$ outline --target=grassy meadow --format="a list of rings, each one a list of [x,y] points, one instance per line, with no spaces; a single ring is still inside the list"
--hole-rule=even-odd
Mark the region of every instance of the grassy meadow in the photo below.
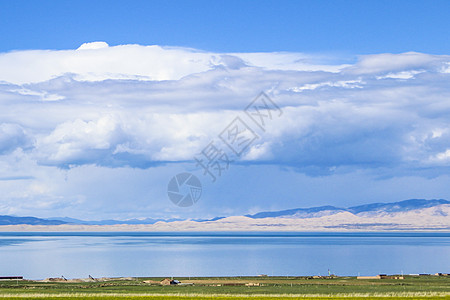
[[[131,280],[116,280],[84,282],[57,282],[25,281],[0,281],[0,298],[15,299],[107,299],[119,298],[124,299],[227,299],[246,299],[255,297],[259,299],[271,299],[283,297],[309,299],[323,299],[351,297],[355,299],[362,299],[369,298],[373,299],[400,298],[419,299],[450,298],[450,277],[444,276],[422,276],[418,277],[406,276],[404,280],[388,279],[377,279],[363,280],[352,277],[320,278],[296,277],[273,277],[241,277],[175,278],[184,283],[192,283],[192,285],[163,285],[157,284],[164,278],[135,278]]]

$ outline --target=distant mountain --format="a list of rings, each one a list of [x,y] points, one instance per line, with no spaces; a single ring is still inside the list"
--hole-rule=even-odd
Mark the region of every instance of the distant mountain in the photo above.
[[[91,221],[87,221],[71,218],[65,217],[59,218],[61,217],[55,217],[53,218],[49,218],[48,220],[62,221],[68,224],[89,225],[122,225],[120,224],[129,225],[150,224],[154,224],[160,221],[166,222],[181,221],[185,219],[154,219],[150,218],[142,219],[117,220],[109,220]]]
[[[450,204],[450,201],[442,199],[424,200],[426,199],[411,199],[398,202],[390,203],[376,203],[370,204],[351,207],[346,210],[355,214],[371,212],[389,212],[387,213],[396,212],[404,212],[412,210],[428,208],[443,204]]]
[[[32,217],[16,217],[12,216],[0,215],[0,225],[20,225],[24,224],[31,225],[59,225],[66,224],[66,222],[58,220],[53,220],[43,219]]]
[[[215,217],[211,219],[195,219],[192,221],[199,222],[206,222],[217,221],[225,218],[227,217]]]
[[[346,211],[346,209],[339,208],[332,206],[319,206],[321,207],[305,208],[301,208],[285,210],[272,212],[262,212],[251,215],[245,215],[248,217],[256,219],[260,218],[277,217],[284,217],[288,216],[295,217],[307,217],[316,216],[325,212],[329,212],[330,214],[337,213],[342,211]]]
[[[434,229],[442,230],[450,227],[448,215],[450,215],[450,201],[439,199],[428,200],[422,199],[412,199],[393,203],[375,203],[345,208],[341,208],[333,206],[324,206],[308,208],[301,208],[278,211],[262,212],[251,215],[226,217],[217,217],[210,219],[195,219],[191,220],[177,219],[156,219],[150,218],[142,219],[87,221],[65,217],[60,217],[45,219],[30,217],[0,216],[0,225],[106,225],[148,225],[155,229],[170,230],[177,228],[189,228],[195,230],[206,229],[208,226],[217,230],[225,230],[226,228],[248,230],[261,230],[266,227],[271,229],[275,228],[294,229],[299,228],[303,229],[314,228],[318,230],[329,229],[358,229],[362,228],[378,230],[385,228]],[[177,221],[182,222],[171,223]]]
[[[67,224],[90,225],[133,225],[150,224],[154,224],[161,221],[164,222],[185,221],[186,219],[173,218],[169,219],[154,219],[150,218],[142,219],[117,220],[109,220],[91,221],[87,221],[66,217],[54,217],[47,220],[53,220],[65,222]],[[216,217],[211,219],[195,219],[192,221],[198,222],[202,222],[213,221],[220,220],[226,217]]]
[[[257,219],[261,218],[278,217],[305,218],[310,218],[336,214],[340,212],[349,212],[356,215],[365,214],[375,215],[385,213],[407,212],[408,211],[433,207],[443,204],[450,204],[450,201],[442,199],[424,200],[426,199],[411,199],[398,202],[390,203],[375,203],[345,208],[340,208],[332,206],[324,206],[309,208],[301,208],[270,212],[262,212],[251,215],[246,215],[246,217]]]

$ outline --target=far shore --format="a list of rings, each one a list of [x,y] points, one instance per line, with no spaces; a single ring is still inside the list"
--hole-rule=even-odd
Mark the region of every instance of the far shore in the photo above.
[[[298,227],[294,228],[290,227],[286,228],[282,227],[275,228],[270,226],[254,228],[255,227],[247,227],[229,228],[216,226],[212,227],[211,226],[185,227],[157,227],[150,225],[53,225],[49,226],[39,225],[4,225],[0,227],[0,232],[433,232],[450,233],[450,228],[442,229],[405,228],[407,229],[391,228],[392,229],[381,228],[362,228],[358,229],[354,228],[350,229],[346,228],[306,228]]]
[[[374,216],[370,215],[358,216],[348,212],[342,212],[330,215],[307,218],[269,217],[263,218],[252,218],[245,216],[232,216],[217,220],[200,222],[191,220],[166,222],[160,221],[153,224],[133,224],[99,225],[66,224],[58,225],[0,225],[0,231],[7,232],[165,232],[236,231],[297,232],[388,232],[399,231],[450,232],[450,205],[440,205],[440,206],[428,208],[417,211],[410,211],[393,214],[385,214]]]

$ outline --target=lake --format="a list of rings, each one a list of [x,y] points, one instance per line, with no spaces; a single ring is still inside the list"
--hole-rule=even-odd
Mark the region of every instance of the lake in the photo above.
[[[23,276],[28,279],[41,279],[49,277],[84,278],[90,275],[95,277],[136,276],[249,276],[261,274],[286,276],[303,275],[326,275],[329,269],[331,273],[338,275],[408,274],[450,272],[450,233],[305,233],[205,232],[187,233],[137,232],[71,233],[0,232],[0,276]]]

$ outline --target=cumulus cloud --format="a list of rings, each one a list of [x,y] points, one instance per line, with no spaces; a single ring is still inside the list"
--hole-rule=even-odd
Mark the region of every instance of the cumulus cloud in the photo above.
[[[32,141],[30,137],[26,134],[24,130],[20,125],[16,124],[4,123],[0,123],[0,155],[7,154],[19,148],[25,149],[31,146]]]
[[[166,184],[175,173],[200,170],[193,159],[212,141],[235,161],[216,187],[220,192],[206,194],[192,211],[202,210],[212,217],[226,213],[246,213],[246,205],[277,209],[330,204],[349,206],[359,204],[363,198],[371,201],[398,200],[409,197],[447,198],[450,161],[450,57],[416,53],[368,55],[349,60],[298,53],[214,53],[184,48],[134,45],[110,46],[103,42],[85,43],[76,50],[53,51],[49,50],[20,51],[0,54],[0,201],[0,213],[45,216],[65,216],[95,218],[174,216],[181,213],[166,198]],[[238,158],[218,136],[237,116],[259,136]],[[263,130],[242,111],[263,90],[282,110],[281,116],[276,113]]]
[[[114,79],[142,80],[147,81],[178,80],[185,76],[210,70],[219,67],[226,67],[230,69],[237,69],[247,66],[261,67],[266,69],[289,70],[326,70],[337,71],[346,65],[322,65],[315,62],[320,58],[297,53],[216,53],[206,52],[194,49],[171,47],[131,45],[125,45],[110,47],[104,42],[93,42],[81,45],[78,49],[58,51],[42,50],[19,51],[0,54],[0,81],[18,84],[34,83],[46,81],[66,74],[70,74],[79,81],[94,81]]]
[[[352,65],[317,64],[319,58],[296,53],[208,53],[193,49],[130,45],[110,47],[104,42],[85,43],[76,50],[56,51],[21,51],[0,54],[0,78],[6,83],[0,86],[0,99],[5,111],[20,111],[20,115],[3,113],[4,119],[22,125],[2,127],[1,151],[8,152],[29,142],[21,126],[36,140],[30,155],[40,164],[65,168],[87,164],[93,164],[110,167],[131,166],[144,168],[160,163],[189,161],[222,131],[240,113],[248,124],[254,124],[242,114],[242,109],[261,91],[266,91],[284,111],[283,117],[272,121],[266,132],[258,132],[259,137],[247,150],[241,161],[248,163],[269,163],[305,167],[331,168],[341,166],[371,167],[409,165],[414,168],[447,163],[446,152],[450,147],[448,132],[450,101],[449,75],[445,71],[450,60],[449,56],[438,56],[418,53],[386,54],[362,56]],[[18,72],[5,72],[14,66]],[[23,67],[32,70],[24,75]]]
[[[37,145],[38,153],[43,156],[40,162],[47,163],[60,164],[64,165],[90,163],[101,161],[110,154],[114,145],[123,141],[123,135],[119,126],[112,117],[108,116],[92,121],[85,121],[78,119],[60,124],[48,135],[40,139]]]
[[[99,41],[101,42],[92,42],[84,43],[76,50],[94,50],[104,48],[106,48],[110,46],[105,42]]]
[[[414,70],[419,70],[423,69],[428,70],[434,70],[441,69],[443,65],[449,60],[449,56],[432,55],[414,52],[406,52],[408,53],[396,54],[392,54],[388,53],[384,54],[368,55],[362,56],[356,65],[348,68],[347,71],[356,74],[370,74],[388,72],[396,72]]]

